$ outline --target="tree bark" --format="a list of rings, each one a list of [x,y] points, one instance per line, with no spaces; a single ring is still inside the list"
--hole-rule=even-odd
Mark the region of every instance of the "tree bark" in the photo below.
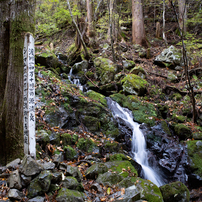
[[[87,15],[88,23],[88,35],[89,37],[93,37],[94,36],[94,32],[93,17],[93,4],[92,0],[86,0]]]
[[[24,149],[23,126],[23,55],[24,39],[24,35],[28,32],[34,33],[35,27],[34,19],[35,9],[35,0],[26,0],[17,1],[1,0],[0,3],[0,73],[0,141],[0,164],[5,164],[16,158],[23,156]]]
[[[147,47],[148,46],[145,33],[144,24],[143,12],[142,5],[142,1],[140,0],[132,0],[132,39],[133,43],[145,46]]]
[[[178,0],[179,14],[179,24],[181,29],[185,34],[186,32],[186,28],[187,12],[185,0]]]

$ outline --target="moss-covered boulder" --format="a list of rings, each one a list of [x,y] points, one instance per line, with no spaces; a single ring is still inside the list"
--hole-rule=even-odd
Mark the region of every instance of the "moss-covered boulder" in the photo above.
[[[128,161],[124,160],[126,161],[118,161],[106,162],[105,165],[108,169],[112,170],[112,171],[117,173],[124,177],[131,176],[138,176],[137,171],[131,163],[132,162]]]
[[[173,114],[172,117],[173,121],[177,122],[178,123],[184,123],[186,119],[186,117],[181,115]]]
[[[140,66],[138,66],[140,65],[136,66],[132,69],[131,69],[130,73],[133,74],[134,74],[138,75],[142,78],[140,75],[145,74],[143,75],[147,74],[146,73],[144,69]],[[141,73],[142,74],[140,74],[140,73]]]
[[[52,173],[50,171],[46,170],[42,171],[38,176],[39,177],[34,178],[31,182],[28,188],[28,196],[29,198],[33,198],[34,197],[42,194],[47,192],[49,189],[51,182],[52,177]]]
[[[172,183],[161,186],[160,188],[163,198],[164,202],[189,202],[190,198],[189,190],[188,189],[182,182],[176,181],[177,182],[172,182]]]
[[[99,102],[104,106],[107,107],[107,102],[104,95],[103,95],[92,90],[90,90],[86,93],[87,95],[87,96],[94,100],[95,100]]]
[[[69,165],[67,165],[65,172],[65,176],[71,176],[77,179],[78,182],[81,182],[82,179],[82,175],[78,168],[79,167],[73,167]]]
[[[57,202],[67,202],[65,201],[72,202],[84,202],[84,194],[80,192],[75,190],[71,190],[66,188],[61,188],[59,191],[57,196],[56,199]]]
[[[179,137],[180,140],[185,140],[191,137],[191,132],[190,128],[185,125],[181,124],[176,124],[174,127],[175,134]]]
[[[102,174],[108,171],[107,165],[106,167],[105,164],[101,163],[95,163],[95,164],[88,168],[86,171],[85,175],[87,179],[96,179],[99,174]]]
[[[62,187],[66,187],[64,188],[80,191],[84,191],[83,185],[77,181],[77,179],[73,177],[65,177],[65,179],[61,181],[62,185]]]
[[[73,160],[77,158],[78,158],[78,154],[77,151],[70,146],[66,146],[64,147],[64,151],[65,159],[68,160]]]
[[[75,74],[81,72],[79,71],[87,72],[88,66],[88,62],[85,60],[82,61],[74,64],[72,68],[72,73]]]
[[[103,85],[111,82],[112,81],[113,81],[115,73],[116,73],[116,67],[114,66],[112,61],[106,58],[99,57],[94,60],[94,63],[96,67],[96,74],[97,78],[99,78],[101,85]]]
[[[122,84],[123,90],[125,93],[134,95],[138,95],[140,96],[145,94],[146,92],[146,88],[148,84],[147,81],[138,76],[134,74],[129,74],[127,75],[121,80]]]
[[[193,172],[198,175],[202,178],[202,159],[201,161],[202,157],[202,141],[198,140],[193,140],[195,141],[187,141],[187,146],[188,154],[190,162],[190,164],[192,171]]]
[[[126,189],[131,187],[134,186],[133,188],[135,192],[140,193],[139,199],[144,200],[150,202],[163,202],[163,198],[160,190],[155,184],[147,180],[137,177],[126,177],[120,182],[116,185],[120,188],[126,188]],[[126,196],[123,197],[126,198]]]
[[[63,134],[62,133],[60,138],[62,142],[62,144],[65,146],[73,144],[72,143],[72,138],[70,134],[66,133]]]
[[[85,152],[92,152],[93,148],[94,148],[95,144],[91,139],[88,139],[80,138],[78,141],[77,145],[78,149],[79,149]]]
[[[104,147],[105,147],[105,150],[109,153],[117,152],[121,149],[119,144],[116,142],[114,142],[110,143],[112,142],[107,142]]]
[[[109,160],[110,161],[119,161],[128,160],[128,159],[124,154],[120,153],[115,153],[117,154],[110,155]]]
[[[123,176],[122,176],[117,173],[107,172],[103,174],[101,174],[99,175],[96,181],[97,182],[103,184],[105,186],[111,186],[115,185],[121,181],[123,180]]]

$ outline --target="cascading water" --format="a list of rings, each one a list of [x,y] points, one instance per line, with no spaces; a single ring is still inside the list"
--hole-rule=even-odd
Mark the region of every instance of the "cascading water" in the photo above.
[[[73,69],[74,68],[71,68],[68,76],[69,81],[73,84],[77,85],[81,91],[83,91],[83,87],[80,82],[79,78],[75,78],[72,73]]]
[[[160,175],[158,174],[149,166],[148,161],[146,147],[146,142],[143,134],[139,128],[140,124],[137,124],[139,123],[133,121],[133,116],[131,111],[126,108],[123,108],[117,103],[110,98],[107,98],[107,102],[110,110],[111,110],[113,115],[115,119],[120,119],[131,129],[133,134],[132,139],[132,152],[134,160],[142,166],[143,176],[144,178],[149,180],[151,181],[158,186],[160,186],[164,184],[163,180],[162,180]]]

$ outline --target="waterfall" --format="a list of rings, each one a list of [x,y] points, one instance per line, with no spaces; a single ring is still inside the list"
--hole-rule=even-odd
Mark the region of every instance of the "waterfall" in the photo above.
[[[133,134],[132,139],[132,149],[133,159],[142,166],[143,176],[144,178],[149,180],[151,181],[158,186],[160,186],[164,184],[164,183],[159,174],[155,172],[155,170],[149,166],[147,155],[146,144],[146,142],[143,134],[139,128],[140,124],[137,124],[139,123],[133,121],[133,118],[132,111],[126,108],[123,108],[117,103],[110,98],[107,98],[107,102],[110,110],[111,110],[113,115],[115,119],[120,119],[131,129]]]
[[[79,78],[74,78],[76,77],[72,74],[73,68],[71,68],[68,76],[69,81],[73,84],[77,85],[81,91],[83,91],[83,87],[80,82]]]

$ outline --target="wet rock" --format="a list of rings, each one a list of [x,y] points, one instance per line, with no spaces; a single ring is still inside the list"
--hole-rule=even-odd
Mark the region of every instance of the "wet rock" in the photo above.
[[[6,167],[10,170],[17,169],[15,168],[19,167],[19,165],[21,162],[21,160],[19,158],[14,160],[13,161],[6,165]]]
[[[50,171],[46,170],[44,171],[42,171],[37,177],[32,180],[28,188],[28,196],[29,198],[33,198],[34,197],[42,194],[47,192],[49,189],[51,182],[52,177],[52,173]]]
[[[64,202],[68,201],[71,202],[69,201],[76,202],[84,202],[84,194],[82,194],[82,193],[75,190],[70,190],[66,188],[61,188],[59,191],[57,196],[56,199],[57,202]]]
[[[169,201],[176,202],[189,202],[190,196],[188,188],[181,182],[177,181],[178,182],[172,182],[172,183],[161,186],[160,188],[163,198],[164,202],[171,202]]]
[[[120,175],[119,174],[110,172],[105,172],[107,173],[101,174],[99,175],[96,181],[97,182],[103,184],[105,186],[112,186],[118,183],[123,180],[123,177]]]
[[[39,163],[29,156],[27,155],[25,155],[24,159],[23,157],[22,166],[22,171],[21,171],[24,175],[28,176],[32,176],[36,174],[41,173],[39,172],[43,169],[42,167]]]
[[[125,202],[132,201],[136,201],[140,199],[141,194],[137,187],[135,185],[131,186],[125,189],[125,194],[120,197],[114,201],[118,202],[122,201],[120,202],[127,201]]]
[[[40,196],[38,196],[29,200],[27,201],[30,202],[44,202],[45,198]]]
[[[25,174],[21,174],[21,178],[22,186],[25,187],[29,185],[31,181],[32,177],[30,175],[29,177],[24,175]]]
[[[85,174],[87,179],[96,179],[99,174],[102,174],[108,171],[108,168],[104,165],[106,164],[101,163],[97,163],[93,165],[87,169]]]
[[[53,170],[55,167],[55,163],[48,161],[50,162],[45,161],[37,160],[37,163],[39,163],[43,169],[44,170]]]
[[[82,174],[81,173],[77,167],[73,167],[69,165],[66,166],[65,176],[71,176],[77,179],[79,183],[80,181],[81,183],[82,178]]]
[[[65,179],[61,181],[62,185],[62,187],[64,187],[68,189],[71,189],[79,191],[84,191],[83,185],[77,181],[77,179],[73,177],[65,177]]]
[[[13,171],[10,175],[9,180],[8,178],[9,186],[10,188],[21,189],[22,187],[21,180],[19,172],[19,170],[17,170]]]
[[[73,68],[72,73],[75,74],[81,71],[87,72],[88,66],[88,62],[85,60],[82,61],[78,63],[75,63],[73,67],[72,66],[72,70]]]
[[[159,65],[164,66],[175,67],[179,65],[180,67],[182,64],[182,55],[181,51],[177,49],[173,46],[171,46],[168,48],[163,50],[162,53],[155,58],[154,63]]]
[[[20,200],[24,197],[26,196],[23,194],[23,193],[16,189],[10,189],[8,193],[8,198],[12,200]]]

